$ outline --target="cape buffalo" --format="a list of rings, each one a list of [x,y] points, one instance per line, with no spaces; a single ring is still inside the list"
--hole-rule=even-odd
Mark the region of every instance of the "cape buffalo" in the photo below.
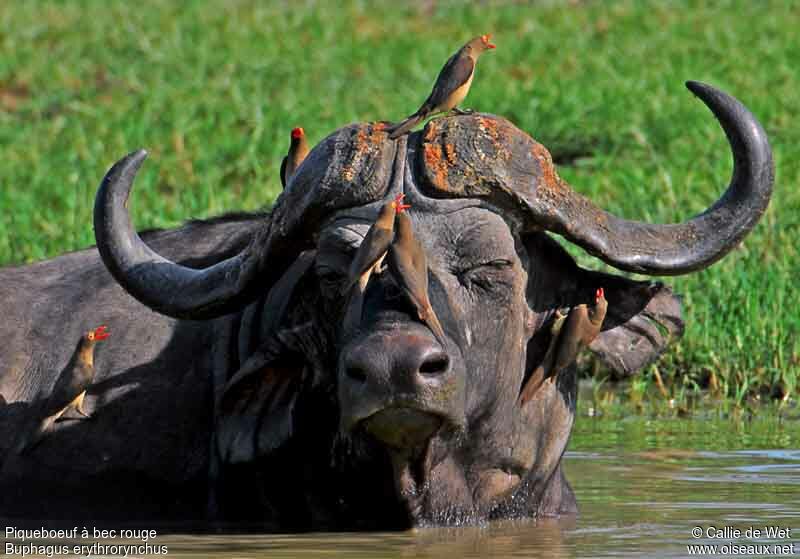
[[[709,86],[690,81],[688,86],[713,112],[728,136],[734,158],[734,176],[722,197],[707,210],[682,224],[656,225],[621,219],[599,209],[560,179],[547,150],[502,117],[482,114],[451,116],[430,122],[423,131],[390,141],[382,123],[349,125],[332,133],[310,152],[268,214],[238,215],[191,223],[175,230],[136,234],[127,211],[127,197],[146,152],[134,152],[110,168],[97,193],[94,218],[97,247],[28,266],[0,270],[1,336],[0,377],[3,466],[0,475],[0,516],[55,519],[198,521],[209,511],[215,520],[258,523],[265,529],[379,529],[575,512],[577,502],[560,466],[575,417],[576,385],[574,366],[546,383],[522,405],[518,394],[546,351],[555,310],[591,301],[601,286],[609,305],[602,331],[589,348],[610,366],[628,375],[650,363],[683,328],[679,300],[666,286],[582,269],[548,233],[556,233],[617,269],[653,275],[679,275],[708,267],[738,244],[767,208],[773,181],[773,163],[765,131],[742,103]],[[350,299],[341,294],[352,256],[382,206],[401,193],[427,260],[429,298],[446,335],[441,344],[417,315],[388,269],[371,277],[354,327],[342,327]],[[39,399],[48,395],[79,334],[92,324],[107,324],[115,336],[96,355],[97,377],[84,403],[93,421],[63,421],[36,449],[21,457],[9,451]]]

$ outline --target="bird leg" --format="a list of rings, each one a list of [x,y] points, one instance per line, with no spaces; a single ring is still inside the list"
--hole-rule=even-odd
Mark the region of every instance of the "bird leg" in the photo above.
[[[93,418],[93,414],[87,414],[82,408],[82,401],[77,407],[76,405],[75,411],[84,419],[91,419]]]
[[[456,106],[450,111],[454,114],[459,115],[470,115],[475,113],[476,112],[472,109],[462,109]]]
[[[66,420],[69,419],[77,420],[92,419],[93,415],[86,413],[83,409],[83,404],[86,392],[84,391],[62,410],[56,419]],[[71,414],[68,417],[65,413],[73,411],[79,416]]]
[[[382,271],[383,264],[386,256],[385,252],[373,266],[371,269],[372,273],[380,275],[381,274],[383,270]]]

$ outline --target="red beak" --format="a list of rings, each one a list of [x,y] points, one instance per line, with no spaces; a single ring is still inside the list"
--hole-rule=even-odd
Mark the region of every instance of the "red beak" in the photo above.
[[[94,339],[97,341],[103,340],[109,337],[111,335],[107,331],[107,326],[103,325],[98,327],[94,331]]]
[[[604,291],[602,287],[601,287],[596,290],[596,302],[599,302],[603,297],[604,299]]]
[[[406,196],[402,193],[396,196],[394,200],[396,212],[401,214],[405,210],[410,208],[412,205],[402,203],[402,199]]]
[[[292,130],[291,135],[292,139],[299,139],[303,137],[304,135],[304,129],[301,127],[297,127]]]
[[[491,43],[490,41],[491,37],[491,34],[486,34],[481,37],[482,41],[487,49],[495,49],[496,45]]]

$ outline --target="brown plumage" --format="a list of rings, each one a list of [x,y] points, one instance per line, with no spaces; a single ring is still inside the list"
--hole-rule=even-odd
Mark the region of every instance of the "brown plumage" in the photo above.
[[[398,285],[408,297],[416,309],[419,319],[430,328],[440,343],[444,345],[444,333],[441,325],[431,305],[428,295],[428,269],[424,249],[414,235],[410,217],[405,213],[398,213],[396,217],[396,231],[394,240],[389,249],[387,259],[387,266]]]
[[[350,267],[347,280],[342,292],[346,293],[358,282],[360,291],[364,291],[371,275],[374,271],[379,269],[395,235],[395,215],[402,212],[411,206],[401,203],[405,194],[400,194],[393,200],[382,207],[377,219],[368,231],[355,255]]]
[[[349,294],[347,309],[344,320],[344,327],[347,332],[360,324],[364,294],[373,272],[379,271],[395,234],[395,215],[402,212],[411,206],[402,203],[405,194],[400,194],[382,207],[378,217],[365,236],[354,257],[349,270],[347,279],[343,289],[343,294]]]
[[[18,452],[22,453],[33,448],[52,427],[55,422],[69,410],[74,410],[85,419],[90,417],[83,409],[83,403],[86,392],[94,378],[94,349],[97,342],[106,339],[109,335],[104,325],[88,332],[81,337],[70,360],[59,376],[51,393],[38,409],[40,417],[36,422],[35,428],[24,437],[18,446]]]
[[[581,304],[571,309],[566,317],[559,313],[551,330],[552,335],[549,347],[541,363],[534,371],[526,383],[520,395],[520,404],[524,404],[531,399],[548,378],[555,378],[558,373],[574,362],[580,350],[589,345],[600,332],[607,310],[607,301],[604,296],[603,288],[598,288],[595,295],[595,304],[590,308],[585,304]]]
[[[440,72],[429,96],[419,109],[413,114],[388,129],[390,139],[394,139],[404,134],[429,117],[436,114],[454,110],[461,112],[458,106],[468,94],[473,79],[477,61],[481,54],[487,50],[497,48],[490,41],[491,35],[483,35],[473,38],[468,42],[452,56],[448,60]]]
[[[283,158],[280,170],[280,177],[284,189],[289,180],[309,153],[309,149],[303,127],[297,127],[292,130],[290,145],[287,155]]]

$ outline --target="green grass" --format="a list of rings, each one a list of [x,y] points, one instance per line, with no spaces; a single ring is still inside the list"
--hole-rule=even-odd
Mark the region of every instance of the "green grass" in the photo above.
[[[667,281],[685,296],[686,336],[638,382],[648,383],[659,372],[669,399],[706,386],[713,371],[720,394],[738,403],[759,395],[800,395],[800,311],[795,299],[800,272],[800,125],[800,5],[787,2],[541,2],[526,6],[510,3],[420,2],[399,9],[396,2],[286,3],[252,1],[200,2],[2,2],[0,8],[0,264],[26,263],[92,244],[91,211],[95,189],[110,164],[134,148],[147,147],[152,154],[139,178],[133,204],[138,227],[173,227],[185,219],[268,206],[279,192],[278,169],[292,126],[303,125],[313,142],[350,121],[398,119],[419,106],[445,58],[472,35],[492,31],[499,48],[482,58],[467,106],[507,117],[558,154],[581,153],[585,156],[559,171],[574,187],[617,215],[657,222],[681,221],[709,206],[723,190],[730,176],[731,158],[724,136],[709,111],[682,86],[687,78],[710,82],[739,97],[760,119],[770,136],[777,165],[775,195],[766,216],[741,247],[707,271]],[[574,249],[583,265],[599,264]]]

